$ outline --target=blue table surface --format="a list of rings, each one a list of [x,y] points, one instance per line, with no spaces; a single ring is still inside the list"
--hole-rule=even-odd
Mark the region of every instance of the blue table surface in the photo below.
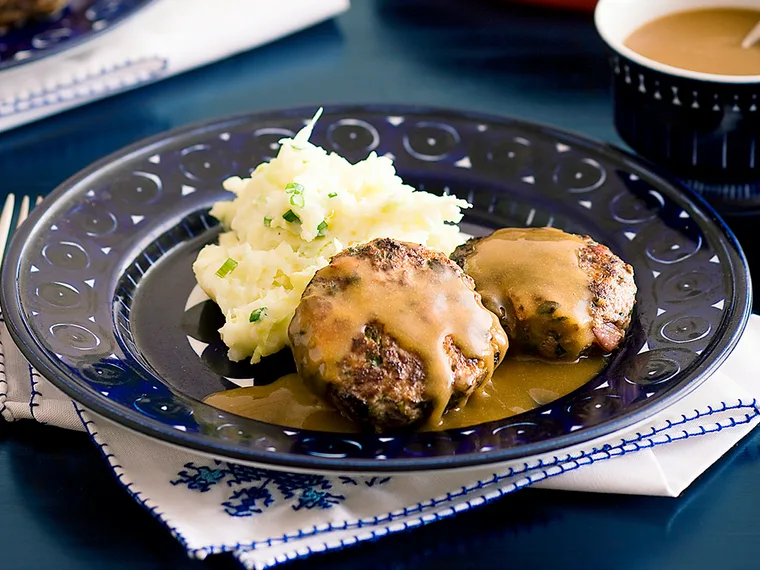
[[[556,125],[621,145],[613,127],[607,58],[589,15],[510,7],[497,0],[357,0],[346,15],[270,45],[193,72],[0,135],[0,192],[44,194],[91,162],[141,138],[191,122],[226,114],[290,106],[374,102],[416,103],[511,115]],[[758,567],[757,545],[760,538],[760,432],[756,432],[726,455],[678,499],[603,495],[527,490],[461,516],[397,536],[288,564],[287,568],[497,568],[741,569]],[[222,555],[203,562],[188,559],[179,544],[116,484],[114,477],[86,436],[24,422],[0,426],[0,569],[175,569],[234,568],[233,560]],[[753,243],[752,220],[737,219],[729,221],[739,234],[753,266],[757,265],[758,245]]]

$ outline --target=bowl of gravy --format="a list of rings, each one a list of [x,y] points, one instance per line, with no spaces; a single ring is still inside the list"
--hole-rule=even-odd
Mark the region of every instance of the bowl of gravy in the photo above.
[[[760,44],[744,49],[741,41],[760,20],[760,0],[600,0],[594,13],[597,30],[610,49],[613,78],[615,124],[619,135],[639,154],[667,168],[710,201],[724,214],[760,212]]]

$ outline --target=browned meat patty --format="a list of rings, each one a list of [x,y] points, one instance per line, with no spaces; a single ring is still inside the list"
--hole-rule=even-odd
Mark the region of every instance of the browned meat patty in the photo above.
[[[455,250],[451,258],[473,277],[485,305],[499,316],[513,347],[548,358],[574,359],[592,350],[611,352],[620,345],[630,324],[636,293],[633,269],[604,246],[585,236],[577,236],[549,228],[505,228],[483,238],[473,238]]]
[[[324,397],[351,419],[380,432],[438,422],[445,411],[465,404],[470,395],[489,378],[507,350],[507,338],[496,317],[484,307],[471,279],[443,254],[418,245],[383,238],[342,252],[333,258],[328,266],[318,271],[306,289],[289,327],[289,336],[299,374],[314,391]]]
[[[579,252],[579,265],[589,277],[589,289],[592,294],[592,303],[590,307],[593,326],[592,330],[598,345],[604,352],[610,352],[616,349],[624,339],[626,331],[630,324],[637,290],[632,266],[624,262],[607,247],[586,236],[584,240],[587,244]]]
[[[6,25],[20,24],[28,20],[33,18],[52,14],[60,10],[68,4],[68,0],[0,0],[0,27]]]

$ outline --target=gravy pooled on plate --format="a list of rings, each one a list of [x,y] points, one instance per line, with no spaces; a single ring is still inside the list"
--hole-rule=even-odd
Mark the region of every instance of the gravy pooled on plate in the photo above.
[[[633,32],[624,42],[627,47],[645,57],[670,66],[698,72],[727,75],[760,75],[760,44],[744,49],[740,43],[760,19],[760,10],[731,8],[712,8],[686,11],[668,15],[647,23]]]
[[[471,396],[467,405],[447,412],[439,424],[426,428],[432,431],[461,428],[499,420],[536,408],[567,394],[582,386],[597,374],[606,362],[601,356],[585,358],[573,363],[560,363],[507,356],[495,372],[493,378]],[[289,374],[267,385],[232,389],[212,394],[204,399],[205,403],[231,413],[269,423],[293,428],[342,433],[358,432],[361,428],[310,391],[297,374]]]

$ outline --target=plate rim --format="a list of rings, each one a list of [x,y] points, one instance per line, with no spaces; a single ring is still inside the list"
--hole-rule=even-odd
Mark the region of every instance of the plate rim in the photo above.
[[[394,473],[441,470],[500,463],[528,458],[586,443],[628,428],[680,401],[707,380],[732,352],[745,329],[752,311],[752,282],[746,257],[735,235],[709,203],[662,168],[613,145],[574,131],[516,117],[417,104],[337,104],[323,105],[325,113],[380,112],[393,114],[422,113],[439,118],[449,116],[501,123],[507,122],[535,130],[543,130],[568,137],[624,162],[636,170],[644,172],[658,184],[678,191],[680,197],[694,212],[698,212],[725,240],[724,247],[735,254],[739,262],[735,272],[744,279],[733,283],[735,302],[744,287],[744,303],[735,303],[724,328],[735,328],[728,336],[724,330],[714,349],[717,353],[711,362],[702,362],[690,380],[672,393],[649,405],[596,426],[518,447],[486,452],[412,459],[328,458],[282,451],[275,453],[223,443],[215,439],[212,445],[193,438],[193,434],[167,429],[163,422],[134,413],[136,419],[104,405],[87,390],[80,389],[56,370],[52,359],[36,346],[35,336],[30,332],[21,313],[21,303],[16,281],[23,245],[48,208],[39,206],[32,211],[27,220],[14,234],[7,250],[0,277],[0,302],[3,306],[6,325],[14,342],[29,361],[44,377],[85,408],[149,437],[193,450],[251,462],[263,463],[279,469],[291,467],[337,472],[375,472]],[[201,120],[142,139],[111,153],[71,176],[56,187],[43,202],[49,205],[95,174],[103,174],[129,160],[137,153],[148,153],[158,145],[169,144],[184,135],[203,129],[218,129],[254,118],[278,115],[312,115],[315,105],[261,110]]]
[[[0,72],[18,69],[26,64],[34,63],[52,56],[60,54],[74,48],[80,47],[89,41],[97,38],[117,28],[137,14],[145,8],[157,1],[155,0],[139,0],[140,4],[118,18],[114,19],[110,25],[100,30],[91,30],[72,40],[58,44],[51,48],[39,51],[37,55],[33,55],[27,58],[19,60],[10,60],[6,62],[0,61]]]

